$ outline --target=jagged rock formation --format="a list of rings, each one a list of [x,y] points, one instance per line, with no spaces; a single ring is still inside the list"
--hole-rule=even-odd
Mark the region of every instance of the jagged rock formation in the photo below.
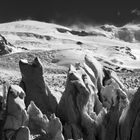
[[[0,138],[3,139],[3,138],[19,140],[29,140],[31,136],[30,134],[34,135],[38,134],[37,139],[41,140],[45,139],[54,140],[64,140],[64,138],[62,134],[62,125],[59,118],[54,115],[56,114],[51,114],[50,118],[48,119],[46,115],[42,113],[40,109],[39,109],[32,100],[30,104],[29,105],[27,110],[26,112],[26,107],[24,102],[25,94],[21,87],[20,87],[17,85],[11,85],[8,90],[6,107],[5,116],[6,116],[4,120],[3,119],[2,133]]]
[[[97,136],[99,137],[99,140],[138,140],[140,136],[139,132],[140,128],[140,110],[139,112],[140,106],[139,102],[140,100],[140,89],[138,89],[138,90],[134,95],[133,99],[131,100],[129,104],[125,104],[127,105],[121,109],[120,108],[120,103],[122,99],[121,100],[122,96],[119,100],[119,94],[117,98],[117,102],[115,106],[110,106],[112,107],[108,110],[107,114],[101,117],[99,122],[98,123],[98,132]]]
[[[96,87],[97,84],[98,95],[101,101],[101,97],[100,92],[103,84],[103,80],[104,82],[107,77],[108,79],[108,75],[104,72],[105,68],[104,70],[102,66],[93,56],[87,55],[85,57],[85,64],[92,70],[89,70],[93,72],[91,73],[94,73],[96,81],[96,82],[92,80],[92,81]],[[91,79],[93,79],[92,77]],[[91,78],[91,75],[90,76]]]
[[[71,66],[68,73],[67,80],[66,88],[58,106],[58,110],[57,114],[62,122],[64,126],[64,137],[67,139],[80,139],[80,138],[92,140],[96,139],[101,140],[125,140],[129,139],[130,140],[137,139],[139,135],[138,131],[140,126],[139,111],[139,90],[134,96],[133,100],[129,103],[125,91],[126,91],[117,76],[114,72],[109,72],[109,73],[101,68],[100,71],[94,60],[89,57],[87,58],[83,68],[76,64],[76,66]],[[110,82],[113,84],[103,88],[106,95],[106,103],[110,101],[110,106],[106,112],[103,108],[97,113],[94,109],[96,103],[94,101],[99,98],[95,96],[93,99],[91,95],[97,95],[94,88],[97,79],[102,77],[101,84],[105,75],[109,76],[105,81],[104,86],[111,79],[115,82]],[[104,73],[104,76],[100,75]],[[105,100],[101,100],[104,102]]]
[[[14,46],[8,42],[5,38],[4,36],[0,35],[0,55],[3,55],[8,54],[12,52],[12,48],[10,47]]]
[[[78,67],[71,66],[68,72],[67,81],[66,87],[59,104],[58,107],[57,114],[61,121],[64,126],[64,137],[67,139],[81,139],[79,138],[88,139],[95,139],[96,127],[95,121],[97,116],[101,109],[101,104],[96,93],[96,91],[94,86],[91,81],[90,77],[88,75],[82,67],[76,68]],[[97,112],[94,111],[97,110]],[[99,109],[94,109],[97,108]]]
[[[57,103],[56,99],[51,93],[49,89],[45,83],[43,76],[43,68],[41,63],[39,59],[40,58],[35,58],[33,62],[31,63],[26,62],[28,61],[22,60],[19,63],[19,65],[22,77],[22,79],[20,83],[21,88],[22,87],[26,94],[26,97],[25,102],[27,107],[30,103],[30,101],[34,101],[37,106],[42,112],[42,113],[47,115],[48,117],[51,113],[55,113],[57,105]]]
[[[6,120],[4,124],[4,129],[14,128],[19,130],[16,134],[16,139],[19,140],[21,136],[25,140],[29,140],[30,131],[37,130],[38,128],[40,136],[36,139],[45,140],[60,140],[69,139],[98,140],[138,140],[140,136],[139,134],[140,126],[140,88],[134,95],[134,96],[130,102],[125,102],[127,98],[124,87],[120,82],[115,72],[111,72],[107,71],[103,68],[95,63],[93,57],[86,56],[84,64],[76,63],[75,66],[71,65],[68,72],[67,76],[67,80],[65,90],[59,103],[57,107],[55,98],[50,93],[48,87],[46,93],[45,87],[45,83],[43,77],[43,70],[42,65],[38,58],[37,58],[31,63],[21,60],[19,63],[22,76],[21,86],[24,88],[25,92],[18,86],[10,86],[8,93],[7,100],[7,109],[8,113]],[[103,108],[101,103],[98,98],[98,94],[97,94],[99,90],[101,90],[100,96],[106,100],[102,100],[104,106],[104,102],[110,102],[110,107],[106,108],[108,109]],[[29,104],[28,108],[26,113],[24,101],[25,94],[26,92],[26,104]],[[8,120],[8,118],[16,116],[16,119],[14,121]],[[56,112],[57,117],[53,114],[50,116],[51,112]],[[101,85],[100,89],[98,87],[98,79]],[[12,116],[8,116],[11,112]],[[29,115],[29,121],[27,120]],[[62,124],[63,126],[63,132],[62,129]],[[38,108],[37,103],[39,106]]]
[[[110,84],[104,87],[101,92],[104,99],[103,103],[104,105],[106,101],[106,105],[108,108],[107,114],[101,117],[99,123],[98,121],[98,126],[99,132],[98,136],[101,135],[100,139],[103,140],[135,140],[139,139],[139,132],[138,132],[140,128],[140,118],[139,120],[140,112],[139,113],[140,105],[139,103],[140,99],[140,89],[135,93],[133,98],[132,98],[129,103],[128,99],[127,95],[126,95],[124,87],[123,87],[115,74],[112,74],[113,80]],[[113,82],[115,79],[115,83]],[[110,106],[111,104],[111,108]]]
[[[122,109],[125,108],[128,103],[128,99],[126,93],[122,90],[122,86],[121,88],[120,85],[115,75],[114,75],[113,79],[112,77],[105,82],[105,87],[103,87],[101,91],[102,99],[103,106],[107,108],[107,111],[105,115],[103,116],[101,116],[100,121],[98,123],[98,129],[100,130],[98,136],[102,136],[99,138],[102,140],[116,140],[118,132],[117,128],[118,128],[119,121],[121,114]]]

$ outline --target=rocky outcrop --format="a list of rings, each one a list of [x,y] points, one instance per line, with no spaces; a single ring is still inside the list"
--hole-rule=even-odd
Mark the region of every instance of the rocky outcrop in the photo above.
[[[43,76],[43,68],[41,63],[39,59],[40,58],[35,58],[33,62],[30,63],[29,64],[27,60],[22,60],[19,62],[20,72],[21,70],[22,79],[20,83],[21,88],[22,87],[26,94],[26,97],[25,102],[27,107],[30,103],[30,101],[34,101],[37,106],[42,112],[42,113],[48,115],[46,116],[50,116],[51,113],[55,113],[57,105],[57,103],[56,99],[51,93],[49,89],[45,83]]]
[[[119,30],[115,33],[115,37],[120,39],[121,40],[128,42],[134,42],[135,40],[134,41],[135,38],[133,32],[132,33],[129,29],[125,28],[120,28],[120,30]]]
[[[12,49],[13,45],[8,42],[5,38],[4,36],[0,35],[0,55],[3,55],[8,54],[12,52]]]

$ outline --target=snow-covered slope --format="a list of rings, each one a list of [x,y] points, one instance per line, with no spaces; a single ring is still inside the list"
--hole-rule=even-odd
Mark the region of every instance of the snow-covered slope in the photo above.
[[[84,61],[84,55],[88,53],[100,59],[104,65],[116,67],[129,68],[140,68],[140,49],[139,45],[140,37],[140,25],[129,24],[122,27],[116,27],[112,25],[106,25],[98,26],[94,27],[88,26],[84,29],[78,29],[70,28],[55,24],[29,20],[19,21],[7,23],[0,24],[0,34],[4,36],[8,41],[16,47],[18,52],[21,51],[27,52],[26,51],[38,50],[47,51],[55,50],[55,64],[60,65],[68,65],[77,61]]]

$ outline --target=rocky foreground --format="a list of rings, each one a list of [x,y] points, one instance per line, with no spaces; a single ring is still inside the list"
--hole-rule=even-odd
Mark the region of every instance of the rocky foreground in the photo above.
[[[112,140],[135,140],[139,139],[139,133],[138,131],[140,127],[139,114],[139,89],[130,99],[128,95],[129,90],[123,85],[115,73],[104,67],[92,56],[85,56],[85,63],[81,64],[76,62],[75,66],[71,65],[67,73],[66,79],[67,79],[64,87],[64,91],[58,102],[57,98],[57,94],[53,93],[49,90],[48,86],[45,82],[43,75],[43,66],[39,58],[36,57],[33,61],[29,61],[25,59],[19,60],[19,66],[22,77],[18,85],[14,85],[4,84],[4,93],[2,97],[1,116],[1,138],[12,138],[18,140],[24,139],[25,140],[34,139],[45,140],[50,139],[55,140],[57,139],[62,140],[67,139]],[[110,82],[108,81],[112,80],[111,84],[107,85],[104,83]]]

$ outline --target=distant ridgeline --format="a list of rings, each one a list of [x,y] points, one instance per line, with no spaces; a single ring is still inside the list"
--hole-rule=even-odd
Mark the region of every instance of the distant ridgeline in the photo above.
[[[116,27],[112,25],[105,25],[101,26],[101,30],[102,28],[103,30],[111,33],[111,32],[114,34],[112,34],[114,37],[127,42],[140,42],[140,28],[139,24],[127,24],[121,27]]]

